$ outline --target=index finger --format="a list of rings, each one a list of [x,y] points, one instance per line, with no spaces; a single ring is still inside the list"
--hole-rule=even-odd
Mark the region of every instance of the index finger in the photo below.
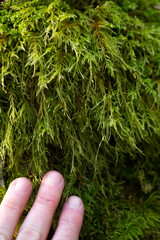
[[[11,183],[3,200],[0,206],[0,239],[12,239],[18,223],[20,217],[28,201],[32,191],[32,185],[30,181],[28,179],[24,178],[20,178],[16,179],[12,182]]]

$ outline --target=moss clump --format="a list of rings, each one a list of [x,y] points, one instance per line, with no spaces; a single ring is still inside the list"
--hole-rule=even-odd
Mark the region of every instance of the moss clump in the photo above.
[[[80,239],[159,239],[160,222],[160,179],[159,175],[160,167],[160,113],[159,109],[160,95],[160,40],[158,2],[151,0],[147,2],[138,0],[130,1],[88,1],[83,2],[54,0],[8,1],[0,6],[0,153],[4,166],[4,175],[6,188],[11,180],[19,176],[25,176],[31,179],[36,193],[37,186],[46,170],[56,169],[63,174],[67,184],[63,196],[62,203],[70,194],[77,194],[83,199],[85,206],[85,220]],[[52,234],[56,223],[56,217],[53,223]],[[32,198],[25,212],[31,207]],[[6,192],[1,188],[1,196]]]

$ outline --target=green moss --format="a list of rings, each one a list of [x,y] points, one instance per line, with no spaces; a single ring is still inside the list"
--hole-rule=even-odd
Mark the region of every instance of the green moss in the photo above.
[[[160,114],[159,110],[160,94],[160,45],[159,18],[158,2],[152,0],[147,2],[138,0],[130,1],[87,1],[83,4],[72,1],[49,0],[19,1],[9,1],[0,5],[0,77],[1,81],[0,90],[0,155],[4,163],[5,187],[15,178],[19,176],[26,176],[32,180],[35,194],[42,177],[47,170],[56,169],[64,175],[66,186],[60,207],[68,196],[72,194],[77,194],[83,199],[85,206],[85,221],[81,234],[81,239],[158,239],[160,215],[160,194],[159,177],[160,165],[159,161],[160,153]],[[53,233],[60,208],[59,208],[51,232]],[[34,197],[33,195],[25,213],[29,210]],[[0,193],[1,198],[4,194],[4,187]]]

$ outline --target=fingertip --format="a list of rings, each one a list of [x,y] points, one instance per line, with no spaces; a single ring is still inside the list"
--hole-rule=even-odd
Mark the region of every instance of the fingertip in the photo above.
[[[82,201],[81,198],[80,198],[77,196],[70,196],[66,203],[69,208],[78,209],[84,209],[84,206]]]
[[[57,171],[53,170],[52,170],[48,172],[47,172],[44,177],[43,179],[43,183],[44,182],[51,185],[58,185],[62,183],[64,184],[64,179],[61,173]]]
[[[17,192],[23,193],[27,193],[31,191],[32,189],[32,184],[30,180],[24,177],[20,177],[16,179],[12,182],[12,184],[15,188]]]

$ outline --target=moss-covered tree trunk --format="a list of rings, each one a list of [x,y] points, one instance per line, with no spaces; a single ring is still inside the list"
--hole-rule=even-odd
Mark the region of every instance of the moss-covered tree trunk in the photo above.
[[[0,157],[3,161],[3,171],[5,187],[15,178],[21,176],[28,177],[33,183],[34,193],[24,213],[24,217],[30,208],[42,177],[47,170],[54,169],[60,171],[64,176],[66,183],[65,191],[51,230],[50,237],[54,230],[60,209],[65,199],[72,194],[78,195],[82,198],[85,205],[85,219],[80,239],[110,239],[114,240],[121,239],[159,239],[160,223],[160,113],[159,109],[160,97],[160,34],[159,25],[160,19],[159,0],[126,0],[104,1],[41,0],[26,1],[20,0],[9,0],[0,4]],[[2,198],[5,192],[4,187],[0,187],[0,197]]]

